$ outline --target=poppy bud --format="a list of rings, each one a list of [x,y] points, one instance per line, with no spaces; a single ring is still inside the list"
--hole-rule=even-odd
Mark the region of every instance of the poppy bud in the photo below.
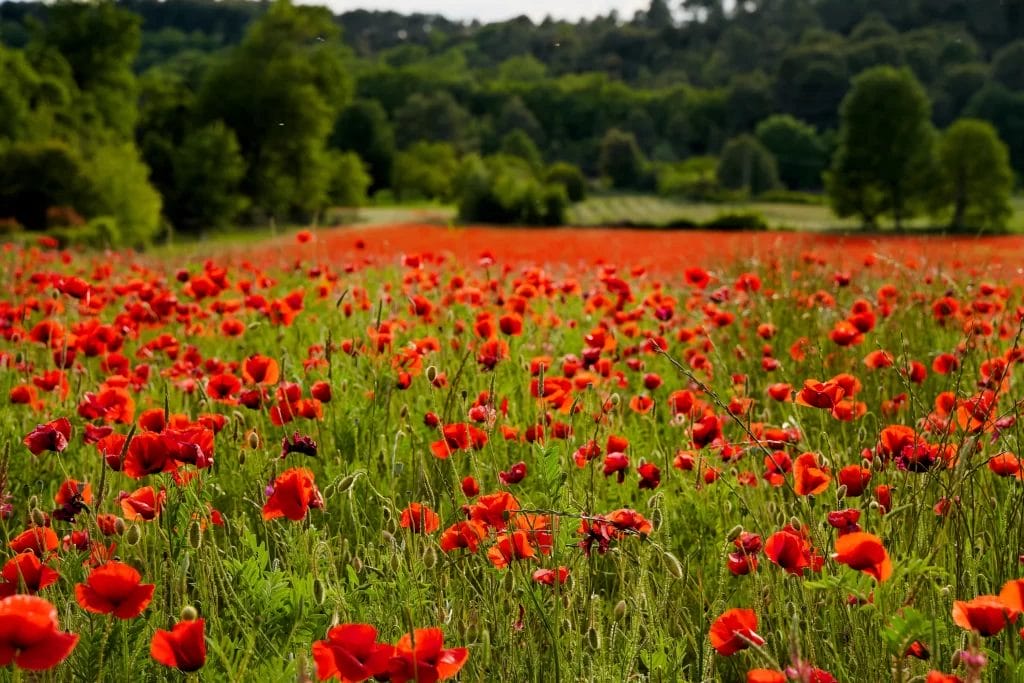
[[[846,497],[848,490],[847,485],[843,484],[838,487],[837,492],[837,499],[840,500],[844,499]]]
[[[259,448],[261,444],[261,440],[259,434],[255,429],[252,429],[247,432],[246,437],[247,444],[250,449],[255,450]]]
[[[428,546],[423,556],[423,562],[426,569],[432,569],[436,566],[438,558],[436,550],[433,546]]]
[[[647,503],[647,507],[652,510],[657,509],[660,503],[663,496],[661,492],[657,492],[648,499]]]
[[[244,465],[246,460],[246,453],[244,450],[240,450],[238,456],[238,461],[240,465]]]
[[[37,507],[31,509],[30,515],[30,519],[34,527],[43,527],[47,525],[46,514],[42,510]]]
[[[326,589],[323,582],[319,578],[315,578],[313,584],[313,595],[315,602],[319,605],[324,605]]]
[[[684,575],[684,570],[682,565],[678,558],[671,553],[665,552],[663,556],[668,573],[677,579],[682,579]]]
[[[190,547],[194,549],[199,549],[202,544],[202,530],[198,522],[188,525],[187,541]]]
[[[426,378],[429,383],[433,383],[437,376],[437,367],[431,365],[426,368],[425,373]]]
[[[358,556],[354,556],[350,563],[353,569],[357,574],[360,573],[363,567],[363,563]]]
[[[738,538],[743,531],[743,527],[740,525],[735,525],[729,532],[727,536],[727,540],[731,542]]]
[[[621,401],[621,396],[617,393],[613,393],[609,399],[609,403],[614,407],[618,406]]]
[[[338,484],[338,493],[345,493],[351,489],[359,475],[359,472],[345,476]]]
[[[128,528],[124,537],[127,544],[131,546],[137,545],[141,539],[141,529],[138,524],[134,524]]]
[[[114,519],[114,524],[113,526],[115,534],[119,536],[124,534],[126,529],[125,523],[122,517],[118,517]]]
[[[795,517],[791,517],[789,522],[793,529],[798,532],[802,529],[802,523]]]
[[[391,556],[389,563],[390,568],[393,573],[396,574],[400,571],[401,567],[401,559],[397,553],[396,553]]]
[[[620,600],[615,606],[613,610],[613,615],[616,620],[620,620],[624,618],[626,614],[627,610],[627,604],[625,600]]]
[[[180,621],[193,621],[197,620],[199,615],[197,610],[193,605],[187,605],[182,608],[180,615]]]
[[[596,650],[600,650],[600,636],[596,628],[592,626],[587,630],[587,642],[591,649]]]
[[[508,571],[503,578],[502,587],[505,593],[510,593],[514,587],[514,577],[513,572]]]
[[[658,530],[662,526],[663,520],[663,514],[662,510],[659,506],[651,512],[650,519],[653,529]]]

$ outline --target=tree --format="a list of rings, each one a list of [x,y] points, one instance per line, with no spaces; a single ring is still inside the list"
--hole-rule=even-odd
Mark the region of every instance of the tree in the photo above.
[[[578,167],[566,162],[556,162],[546,169],[543,179],[546,184],[550,185],[559,184],[565,188],[568,198],[572,202],[578,202],[585,199],[587,191],[587,179]]]
[[[934,131],[930,123],[930,102],[909,68],[876,67],[861,74],[854,79],[852,88],[843,101],[840,112],[841,120],[838,145],[826,183],[833,209],[840,216],[859,215],[867,226],[874,226],[879,215],[890,214],[898,227],[922,207],[928,193],[927,183],[933,170],[933,151]]]
[[[415,93],[395,112],[395,129],[397,141],[400,148],[406,148],[418,141],[443,142],[450,143],[461,151],[469,151],[477,146],[473,134],[473,120],[468,111],[461,107],[452,95],[444,90],[427,95]]]
[[[246,208],[248,201],[240,192],[240,184],[245,175],[245,164],[234,132],[221,122],[214,122],[188,132],[172,154],[173,190],[166,195],[166,212],[173,225],[179,229],[191,231],[226,227]]]
[[[775,158],[754,136],[748,134],[739,136],[729,141],[723,149],[717,170],[717,177],[721,185],[727,189],[742,190],[750,194],[758,194],[778,188],[780,185]]]
[[[994,55],[992,63],[992,75],[995,80],[1011,90],[1016,91],[1024,91],[1024,38],[1006,45]]]
[[[332,172],[328,193],[328,197],[333,206],[354,207],[363,205],[366,201],[368,189],[372,181],[364,163],[356,153],[331,150],[330,155],[330,161]]]
[[[89,176],[86,165],[75,150],[66,144],[56,141],[40,143],[16,143],[0,151],[0,218],[13,218],[22,226],[31,230],[41,230],[47,226],[47,210],[53,207],[65,207],[89,218],[97,213],[96,188]]]
[[[375,100],[360,99],[354,102],[343,110],[335,123],[330,139],[330,146],[339,150],[355,152],[368,167],[372,180],[371,189],[378,190],[387,186],[390,182],[392,165],[395,152],[394,132],[383,107]]]
[[[949,229],[960,231],[969,228],[1002,228],[1012,213],[1010,200],[1014,179],[1009,163],[1009,151],[989,122],[972,119],[959,119],[943,134],[938,145],[939,181],[934,188],[936,204],[943,206],[953,205]]]
[[[326,204],[331,171],[325,144],[339,112],[347,105],[352,93],[352,80],[345,66],[347,54],[338,40],[339,32],[328,9],[321,7],[295,7],[286,0],[277,0],[248,30],[243,41],[210,70],[201,90],[199,111],[206,122],[221,120],[236,133],[247,171],[241,187],[257,209],[280,219],[307,218]]]
[[[613,187],[618,188],[639,188],[644,184],[646,173],[646,162],[633,134],[613,128],[607,131],[601,141],[599,167],[601,173],[610,179]]]
[[[822,184],[821,176],[827,164],[827,159],[824,147],[813,127],[788,115],[781,114],[769,117],[758,124],[756,130],[757,139],[775,158],[778,168],[779,179],[787,188],[805,190],[821,188]]]
[[[1018,173],[1024,173],[1024,92],[1012,92],[1000,84],[990,83],[972,97],[964,112],[966,116],[987,120],[995,126],[1001,139],[1007,142],[1010,150],[1011,164]]]
[[[534,170],[540,169],[543,164],[543,160],[540,152],[536,145],[526,133],[520,129],[516,129],[509,132],[502,138],[500,153],[524,159]]]
[[[450,144],[424,141],[415,143],[407,150],[398,153],[395,158],[392,171],[392,188],[396,197],[400,199],[411,198],[439,199],[446,200],[452,198],[452,184],[459,165],[454,148]]]

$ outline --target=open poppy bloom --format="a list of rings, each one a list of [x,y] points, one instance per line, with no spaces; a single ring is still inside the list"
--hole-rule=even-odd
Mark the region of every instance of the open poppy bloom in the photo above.
[[[771,535],[765,544],[764,551],[771,561],[790,573],[798,576],[802,575],[805,568],[815,571],[819,571],[823,563],[823,559],[812,546],[803,529],[797,531],[788,524],[784,529]]]
[[[833,559],[854,569],[862,571],[872,576],[880,583],[885,581],[892,575],[892,566],[891,561],[880,539],[875,535],[864,532],[855,532],[841,535],[836,542],[836,551],[833,555]]]
[[[759,668],[748,671],[746,677],[746,683],[787,683],[788,679],[783,671]]]
[[[150,603],[155,589],[155,584],[140,584],[141,574],[131,566],[116,561],[112,561],[91,571],[85,582],[76,584],[75,589],[76,598],[80,606],[87,611],[99,614],[111,614],[120,619],[130,619],[140,615]]]
[[[831,481],[831,477],[827,469],[820,466],[814,453],[805,453],[797,457],[793,464],[794,486],[795,492],[799,495],[819,495],[827,489]]]
[[[273,485],[273,489],[262,510],[263,519],[268,520],[284,516],[293,521],[299,521],[305,518],[310,508],[321,508],[323,504],[323,499],[315,483],[314,476],[311,471],[305,468],[292,468],[279,475]]]
[[[1008,623],[1007,615],[1008,609],[1002,599],[993,595],[981,595],[969,601],[954,601],[952,613],[954,623],[966,630],[973,630],[983,637],[988,637],[999,633]]]
[[[204,630],[205,626],[203,619],[179,621],[171,631],[161,629],[156,630],[151,641],[150,654],[153,659],[164,666],[175,668],[185,673],[199,670],[206,662],[206,647]]]
[[[9,546],[17,553],[30,551],[41,557],[58,548],[59,540],[55,532],[49,527],[32,527],[24,531],[9,542]]]
[[[336,678],[344,682],[359,682],[388,675],[394,647],[388,644],[378,643],[376,627],[368,624],[343,624],[332,628],[327,633],[327,638],[313,643],[312,652],[316,667],[317,678],[321,681]]]
[[[390,679],[391,683],[405,683],[412,680],[418,683],[431,683],[452,678],[457,675],[470,656],[466,648],[443,649],[443,632],[437,628],[415,629],[413,634],[403,635],[396,645],[389,667]]]
[[[754,631],[758,625],[757,616],[753,610],[736,608],[727,610],[712,623],[709,634],[712,646],[721,656],[730,656],[753,645],[759,647],[767,642]]]
[[[513,561],[519,559],[527,559],[535,557],[536,551],[530,541],[530,537],[527,531],[518,530],[513,532],[499,535],[495,543],[487,552],[488,558],[497,569],[505,569]]]
[[[277,383],[280,376],[279,365],[275,359],[257,354],[247,357],[242,364],[242,379],[249,384],[255,384],[272,385]]]
[[[159,515],[166,497],[166,492],[163,488],[158,492],[151,486],[144,486],[131,493],[122,493],[119,497],[120,504],[125,518],[130,521],[152,521]]]
[[[36,596],[14,595],[0,600],[0,667],[13,663],[21,669],[39,671],[51,669],[67,658],[78,642],[79,636],[58,631],[58,612],[50,602]]]
[[[72,428],[70,422],[65,416],[45,424],[39,425],[24,437],[23,442],[32,454],[37,456],[46,451],[61,453],[66,449],[70,441]]]
[[[22,592],[34,594],[46,587],[55,583],[60,577],[59,573],[46,564],[42,562],[34,552],[22,552],[7,561],[0,573],[3,580],[0,584],[0,597],[7,597]]]
[[[441,550],[445,552],[451,552],[457,549],[465,548],[473,553],[477,552],[480,542],[487,537],[487,528],[483,523],[475,520],[457,522],[441,534],[440,544]]]
[[[414,502],[402,511],[400,519],[400,526],[409,529],[414,533],[432,533],[438,530],[440,523],[439,517],[435,512],[419,503]]]

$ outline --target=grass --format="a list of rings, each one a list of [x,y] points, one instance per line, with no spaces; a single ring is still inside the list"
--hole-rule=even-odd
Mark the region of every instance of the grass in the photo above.
[[[204,266],[168,251],[141,267],[131,255],[77,255],[65,263],[54,253],[5,252],[3,264],[11,348],[0,373],[0,397],[37,392],[36,402],[11,404],[0,416],[5,449],[0,473],[11,514],[0,516],[5,543],[56,509],[55,495],[66,478],[92,483],[92,499],[72,523],[50,517],[52,527],[70,542],[44,557],[62,577],[40,595],[57,607],[61,629],[79,636],[71,657],[37,680],[180,680],[180,675],[150,658],[151,638],[192,607],[205,621],[207,655],[199,677],[207,681],[308,680],[316,675],[312,648],[336,623],[371,623],[386,643],[420,627],[441,627],[447,647],[468,648],[462,680],[569,681],[739,681],[748,670],[814,664],[844,681],[918,680],[962,650],[986,654],[985,681],[1021,680],[1024,658],[1015,626],[985,639],[952,623],[953,602],[993,593],[1022,574],[1017,557],[1024,546],[1024,490],[1017,465],[995,472],[995,455],[1021,452],[1019,287],[993,271],[983,278],[938,262],[915,272],[885,258],[841,287],[834,279],[842,254],[824,254],[821,266],[782,254],[778,265],[738,262],[716,268],[708,289],[631,269],[570,271],[539,253],[546,270],[423,261],[340,270],[350,255],[321,253],[313,242],[298,268],[272,248]],[[132,446],[112,450],[122,470],[114,472],[83,438],[87,423],[121,434],[179,445],[186,436],[144,437],[143,411],[173,417],[201,433],[222,416],[206,468],[183,463],[197,452],[176,450],[162,463],[179,471],[131,475]],[[89,544],[71,545],[72,531],[86,532],[156,587],[143,614],[124,620],[88,612],[76,601],[75,586],[88,578]],[[882,582],[864,572],[879,561],[833,562],[839,540],[827,514],[843,508],[882,543],[893,567]],[[845,372],[861,384],[833,382],[855,417],[768,397],[769,385],[837,377]],[[726,657],[713,650],[708,631],[731,608],[753,609],[764,644]],[[510,512],[490,515],[478,551],[445,548],[442,533],[502,491],[516,498]],[[322,497],[296,498],[297,519],[266,518],[268,487],[293,468],[307,468]],[[734,576],[727,567],[741,531],[793,545],[788,556],[753,550],[757,571]],[[32,456],[21,441],[36,425],[65,415],[74,427],[66,450]],[[167,492],[153,520],[134,519],[122,496],[146,486]],[[861,496],[838,484],[840,468],[859,465],[867,455],[871,480]],[[417,534],[401,517],[413,502],[437,512],[439,528]],[[640,516],[590,537],[589,555],[579,530],[625,508]],[[281,373],[260,388],[242,363],[257,354],[273,360]],[[62,396],[53,352],[79,349]],[[829,333],[853,318],[865,333],[852,345],[838,345]],[[535,569],[566,567],[569,582],[546,587],[532,579]],[[76,272],[92,287],[78,300],[54,288]],[[767,471],[804,453],[814,460],[768,483]],[[315,440],[315,454],[282,453],[282,438]],[[520,554],[501,569],[501,542],[520,531]],[[606,451],[615,435],[628,461],[620,480]],[[463,443],[459,427],[445,439],[439,425],[472,425],[487,438]],[[959,311],[939,321],[930,305],[951,292]],[[121,516],[127,530],[105,537],[97,514]],[[939,354],[955,352],[960,368],[945,374],[930,370]],[[131,410],[113,401],[94,414],[90,395],[131,398]],[[930,369],[918,384],[899,371],[913,360]],[[864,359],[883,348],[894,365],[870,370]],[[655,488],[640,488],[643,463],[660,470]],[[931,664],[905,655],[914,640],[932,652]],[[243,389],[267,394],[254,409],[240,402]],[[331,387],[330,401],[313,401],[317,381]],[[816,558],[821,568],[795,571],[793,561]],[[462,481],[471,475],[481,495],[467,495]],[[643,343],[661,337],[666,354]],[[44,320],[64,331],[42,334]],[[527,475],[511,482],[517,462]],[[950,500],[945,516],[932,509]]]

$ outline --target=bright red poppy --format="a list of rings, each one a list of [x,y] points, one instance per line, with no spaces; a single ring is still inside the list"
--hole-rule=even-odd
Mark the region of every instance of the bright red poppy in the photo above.
[[[832,556],[835,561],[870,575],[880,583],[885,581],[892,575],[892,564],[887,552],[879,538],[872,534],[864,532],[854,532],[839,536],[836,545],[836,551]]]
[[[1003,600],[993,595],[983,595],[968,601],[954,601],[952,613],[954,623],[966,630],[973,630],[983,637],[988,637],[999,633],[1008,623],[1008,614],[1009,610]]]
[[[99,614],[111,614],[120,619],[129,619],[139,616],[151,602],[156,585],[141,583],[141,574],[133,567],[117,561],[112,561],[92,570],[84,583],[76,584],[75,589],[76,598],[80,606],[87,611]]]
[[[455,677],[468,660],[469,654],[467,648],[458,648],[444,649],[442,629],[434,628],[415,629],[412,634],[404,634],[396,645],[389,667],[390,681],[394,683],[405,683],[412,680],[418,683],[433,683]]]
[[[385,677],[389,675],[390,661],[394,652],[394,646],[377,642],[377,631],[374,626],[367,624],[344,624],[331,628],[327,633],[327,639],[314,642],[312,646],[312,652],[316,667],[317,678],[321,681],[337,678],[344,683],[356,683],[370,679]]]
[[[59,580],[60,574],[43,561],[33,552],[21,552],[6,562],[0,574],[3,580],[0,584],[0,597],[6,597],[19,593],[34,594]]]
[[[151,657],[160,664],[188,673],[199,670],[206,662],[205,623],[202,619],[180,621],[174,625],[171,631],[157,629],[152,637],[150,651]]]
[[[400,519],[400,526],[409,529],[414,533],[432,533],[438,530],[440,523],[440,519],[438,515],[429,508],[417,502],[413,502],[402,511]]]
[[[310,508],[323,508],[324,501],[316,485],[313,472],[305,468],[292,468],[285,471],[276,478],[269,496],[262,509],[263,520],[268,520],[280,517],[286,517],[291,520],[298,521],[305,518]]]
[[[728,610],[717,618],[710,627],[709,636],[713,647],[721,656],[730,656],[753,645],[758,647],[765,644],[765,640],[755,632],[759,624],[754,610],[734,608]]]
[[[18,668],[34,671],[41,671],[51,669],[66,659],[77,644],[79,636],[59,631],[57,610],[51,603],[39,597],[26,595],[14,595],[0,600],[0,666],[7,666],[13,662]]]

